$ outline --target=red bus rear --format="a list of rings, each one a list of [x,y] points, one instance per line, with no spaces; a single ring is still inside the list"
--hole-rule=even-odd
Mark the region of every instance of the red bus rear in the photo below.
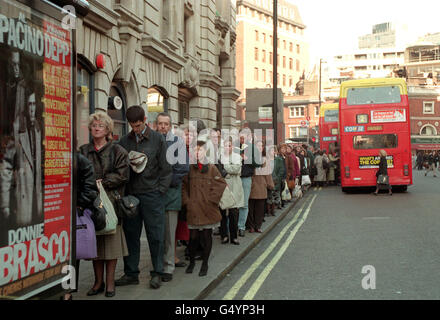
[[[319,139],[320,149],[328,152],[333,151],[335,146],[338,145],[339,137],[338,139],[339,105],[336,103],[332,104],[325,104],[321,105],[319,123]]]
[[[412,173],[409,107],[406,81],[400,78],[387,78],[383,79],[369,79],[348,81],[341,84],[339,111],[339,122],[341,163],[341,184],[343,191],[350,187],[376,186],[376,175],[380,158],[379,151],[383,148],[387,154],[389,182],[393,186],[398,186],[404,190],[412,183]]]

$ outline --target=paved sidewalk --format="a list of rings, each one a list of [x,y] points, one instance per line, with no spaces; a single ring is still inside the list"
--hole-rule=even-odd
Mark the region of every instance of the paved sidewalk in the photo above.
[[[209,268],[207,276],[202,277],[198,276],[199,270],[201,266],[201,261],[196,260],[196,265],[192,274],[185,274],[185,268],[176,268],[173,276],[173,280],[169,282],[162,282],[162,287],[156,290],[149,287],[149,271],[151,267],[148,245],[144,229],[141,238],[140,284],[136,285],[132,285],[116,287],[116,295],[112,298],[106,298],[104,294],[88,297],[85,293],[93,286],[94,280],[93,266],[91,261],[81,261],[80,269],[79,288],[78,292],[73,294],[73,300],[105,300],[109,299],[126,300],[188,300],[203,299],[241,260],[252,248],[256,246],[275,225],[286,216],[289,211],[294,207],[298,199],[293,199],[285,205],[284,209],[276,210],[275,216],[266,217],[262,227],[263,234],[245,232],[245,237],[239,237],[240,245],[225,244],[221,244],[220,236],[213,236],[213,246],[209,261]],[[123,275],[123,261],[119,260],[117,265],[116,274],[116,279]],[[177,254],[180,260],[187,262],[184,258],[184,252],[185,246],[177,247]],[[58,300],[61,294],[59,294],[45,298],[48,300]]]

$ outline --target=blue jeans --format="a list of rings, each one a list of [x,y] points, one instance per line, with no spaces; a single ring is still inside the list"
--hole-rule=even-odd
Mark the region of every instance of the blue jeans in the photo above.
[[[129,219],[125,219],[123,223],[123,227],[126,239],[129,255],[124,258],[124,273],[128,276],[138,278],[139,274],[140,248],[140,238],[142,230],[142,221],[144,225],[147,237],[153,268],[150,275],[159,275],[163,273],[164,244],[165,226],[165,208],[163,196],[159,191],[155,191],[144,194],[134,194],[140,200],[139,209],[139,213],[136,217]]]
[[[241,230],[245,230],[245,226],[248,214],[249,196],[250,196],[252,181],[252,177],[243,177],[245,178],[241,178],[244,194],[244,207],[240,208],[239,209],[238,229]]]

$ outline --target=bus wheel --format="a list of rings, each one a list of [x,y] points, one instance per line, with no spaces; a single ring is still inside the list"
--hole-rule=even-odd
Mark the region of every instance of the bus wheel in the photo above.
[[[405,186],[400,186],[396,187],[397,191],[404,192],[406,192],[408,187],[409,186],[403,185]]]

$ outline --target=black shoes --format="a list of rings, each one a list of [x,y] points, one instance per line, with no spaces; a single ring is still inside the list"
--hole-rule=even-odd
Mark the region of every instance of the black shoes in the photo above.
[[[193,261],[192,260],[186,269],[185,272],[189,274],[192,273],[195,266],[195,262]]]
[[[108,297],[114,297],[115,295],[115,290],[113,291],[106,291],[105,296]]]
[[[208,265],[207,263],[205,264],[203,263],[199,272],[199,276],[206,276],[207,274],[208,269]]]
[[[137,278],[132,277],[125,275],[124,274],[121,278],[115,281],[115,286],[119,286],[132,285],[139,284],[139,279]]]
[[[102,283],[100,287],[96,290],[95,291],[92,287],[87,293],[87,296],[93,296],[104,292],[105,288],[105,283]]]
[[[235,245],[239,245],[240,244],[236,238],[235,240],[231,240],[231,244]]]
[[[172,280],[173,278],[173,274],[167,273],[163,273],[161,277],[162,282],[168,282]]]
[[[188,265],[183,261],[178,261],[180,262],[175,263],[175,267],[185,267]]]
[[[150,287],[154,289],[156,289],[160,288],[161,284],[161,277],[159,275],[156,275],[152,276],[152,277],[150,281]]]
[[[224,237],[221,242],[223,244],[227,244],[229,242],[229,238],[228,237]]]
[[[240,229],[239,231],[239,235],[240,237],[244,237],[245,235],[245,231]]]

